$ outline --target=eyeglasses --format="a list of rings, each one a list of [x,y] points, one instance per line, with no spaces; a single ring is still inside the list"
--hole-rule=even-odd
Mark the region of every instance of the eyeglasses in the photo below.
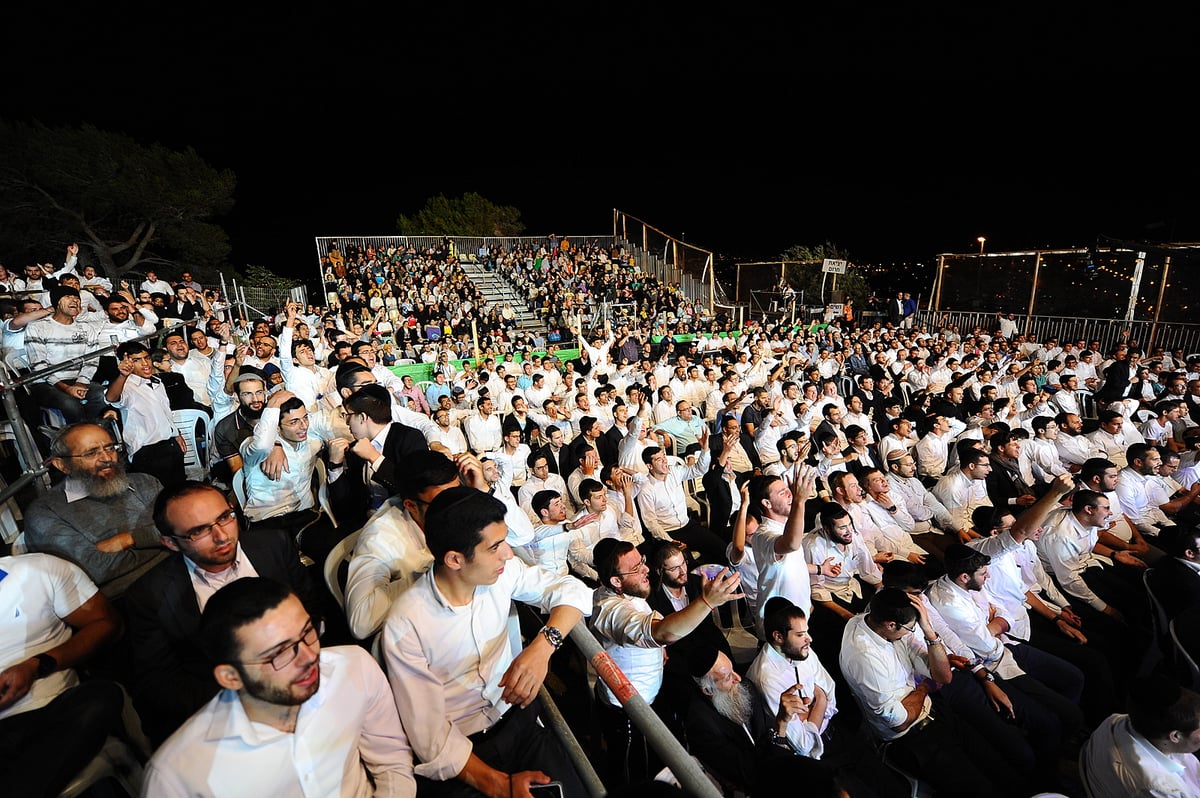
[[[914,621],[911,627],[903,625],[898,625],[900,629],[902,629],[910,633],[915,634],[918,622]]]
[[[280,422],[282,426],[286,426],[291,428],[295,428],[303,426],[308,426],[310,423],[310,417],[307,415],[301,417]]]
[[[614,572],[614,575],[620,576],[638,574],[648,570],[647,562],[645,557],[642,557],[637,565],[636,565],[634,570],[626,572]]]
[[[73,455],[63,455],[64,458],[73,459],[97,459],[103,454],[114,454],[124,450],[124,445],[120,443],[111,443],[100,447],[94,448],[82,453]]]
[[[324,620],[310,618],[298,639],[292,642],[284,643],[282,647],[276,654],[269,658],[261,660],[243,661],[242,664],[257,664],[261,665],[270,664],[274,670],[279,671],[294,661],[298,655],[301,644],[311,648],[315,646],[324,632]]]
[[[229,508],[212,523],[198,526],[180,535],[172,535],[171,537],[194,543],[209,537],[218,526],[223,528],[237,521],[237,513],[233,508]]]

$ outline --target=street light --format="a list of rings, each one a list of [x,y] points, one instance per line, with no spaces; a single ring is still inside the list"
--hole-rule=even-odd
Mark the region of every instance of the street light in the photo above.
[[[986,237],[981,236],[977,238],[977,240],[980,246],[979,254],[982,256],[984,253],[984,246],[986,241]]]

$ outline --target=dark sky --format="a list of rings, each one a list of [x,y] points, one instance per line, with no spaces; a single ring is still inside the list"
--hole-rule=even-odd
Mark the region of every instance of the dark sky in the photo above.
[[[1015,9],[934,11],[838,4],[837,9],[765,11],[757,4],[731,4],[714,13],[582,3],[472,9],[462,4],[294,4],[282,9],[218,2],[186,8],[147,3],[10,11],[4,116],[58,125],[85,122],[178,147],[193,146],[208,163],[238,173],[237,207],[228,223],[236,263],[256,262],[282,272],[311,273],[314,235],[390,235],[397,213],[415,213],[431,195],[473,192],[518,209],[531,234],[605,235],[615,207],[718,253],[768,259],[792,244],[838,243],[857,262],[932,261],[937,252],[971,252],[986,235],[989,251],[1086,245],[1102,236],[1126,240],[1200,241],[1193,128],[1195,21],[1072,5],[1018,14]]]

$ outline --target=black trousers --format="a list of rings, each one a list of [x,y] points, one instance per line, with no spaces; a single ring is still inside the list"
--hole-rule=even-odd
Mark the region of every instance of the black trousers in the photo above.
[[[97,680],[82,683],[66,691],[42,708],[0,719],[0,782],[4,796],[56,796],[99,752],[108,736],[119,733],[122,727],[121,718],[124,694],[115,682]]]
[[[142,447],[133,455],[129,470],[133,472],[149,474],[155,477],[162,483],[164,488],[172,488],[186,481],[186,472],[184,464],[184,454],[176,439],[172,437]]]
[[[536,699],[526,708],[514,706],[490,729],[470,736],[474,754],[491,767],[509,774],[532,770],[541,771],[554,780],[562,783],[564,795],[570,798],[584,798],[586,792],[567,754],[552,731],[540,725],[538,721],[542,711],[541,699]],[[481,793],[458,779],[436,781],[416,776],[419,797],[434,796],[438,798],[478,798]]]

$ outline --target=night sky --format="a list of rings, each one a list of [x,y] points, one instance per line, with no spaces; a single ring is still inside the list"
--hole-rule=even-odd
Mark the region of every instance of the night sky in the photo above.
[[[1088,245],[1103,237],[1134,241],[1200,241],[1193,126],[1195,27],[1191,20],[1099,11],[1082,5],[1029,12],[958,9],[945,13],[849,4],[822,10],[763,11],[755,4],[734,4],[716,14],[586,3],[483,9],[438,5],[296,4],[280,10],[220,2],[181,9],[161,4],[118,4],[80,10],[10,10],[4,116],[56,125],[85,122],[176,147],[193,146],[207,162],[238,174],[237,208],[227,221],[236,263],[255,262],[283,273],[312,274],[314,235],[390,235],[397,213],[415,213],[431,195],[473,192],[520,210],[529,234],[610,234],[613,207],[724,255],[768,259],[792,244],[837,243],[857,262],[933,261],[938,252],[971,252],[985,235],[989,251]]]

